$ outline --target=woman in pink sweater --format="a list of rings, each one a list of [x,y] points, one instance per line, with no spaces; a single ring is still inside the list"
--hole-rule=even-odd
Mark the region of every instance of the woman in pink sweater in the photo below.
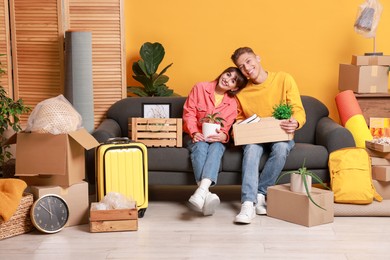
[[[209,187],[216,184],[222,156],[225,150],[225,145],[229,140],[229,131],[237,115],[237,103],[234,96],[240,90],[245,87],[247,80],[240,71],[240,70],[234,67],[229,67],[223,71],[221,75],[214,81],[197,83],[192,89],[183,107],[183,129],[191,138],[187,146],[191,153],[191,159],[195,177],[198,187],[194,194],[189,199],[191,207],[198,211],[202,211],[204,215],[212,215],[220,202],[219,197],[215,194],[209,192]],[[202,132],[202,124],[201,119],[207,115],[217,113],[219,117],[224,118],[223,126],[215,134],[210,136],[206,139]]]

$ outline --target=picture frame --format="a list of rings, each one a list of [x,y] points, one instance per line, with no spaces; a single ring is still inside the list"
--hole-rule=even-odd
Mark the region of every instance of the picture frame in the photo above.
[[[143,118],[170,118],[171,110],[171,104],[167,103],[143,103],[142,106],[142,114]]]

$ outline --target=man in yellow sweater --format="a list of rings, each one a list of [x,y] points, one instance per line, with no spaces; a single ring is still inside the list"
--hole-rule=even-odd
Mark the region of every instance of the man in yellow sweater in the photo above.
[[[236,95],[239,102],[237,122],[256,114],[260,117],[272,117],[273,106],[283,103],[287,103],[293,106],[293,116],[289,119],[281,121],[280,127],[288,133],[293,133],[304,125],[306,121],[306,115],[302,103],[296,82],[290,74],[283,72],[271,72],[264,70],[260,63],[260,57],[256,55],[252,49],[248,47],[243,47],[236,50],[231,57],[234,63],[249,80],[249,84]],[[290,151],[294,146],[295,142],[292,140],[271,143],[253,144],[248,144],[243,147],[242,181],[241,200],[242,205],[240,213],[235,218],[235,223],[243,223],[250,224],[256,214],[262,215],[266,213],[266,199],[267,187],[273,185],[284,167],[287,157]],[[264,151],[269,151],[269,156],[261,173],[259,173],[259,169],[260,159]]]

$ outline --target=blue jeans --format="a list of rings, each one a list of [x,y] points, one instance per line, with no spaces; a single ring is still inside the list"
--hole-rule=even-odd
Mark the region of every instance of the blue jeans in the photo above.
[[[202,179],[207,178],[212,181],[212,185],[216,184],[223,154],[226,148],[225,145],[219,142],[214,142],[210,143],[206,142],[199,142],[193,143],[189,142],[187,147],[191,153],[191,160],[194,172],[195,179],[198,184]]]
[[[295,144],[293,140],[288,141],[262,144],[251,144],[244,146],[242,173],[242,181],[241,202],[247,201],[251,201],[257,204],[257,194],[260,193],[266,195],[267,191],[267,187],[274,185],[277,178],[281,172],[285,164],[288,154]],[[270,150],[270,154],[261,173],[259,173],[260,159],[263,156],[264,148],[268,146]]]

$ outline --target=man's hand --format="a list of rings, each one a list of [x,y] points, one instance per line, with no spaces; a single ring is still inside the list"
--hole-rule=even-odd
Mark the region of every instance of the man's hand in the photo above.
[[[289,134],[293,134],[298,127],[299,125],[297,121],[292,117],[290,119],[286,120],[282,120],[280,125],[283,130],[287,133]]]

